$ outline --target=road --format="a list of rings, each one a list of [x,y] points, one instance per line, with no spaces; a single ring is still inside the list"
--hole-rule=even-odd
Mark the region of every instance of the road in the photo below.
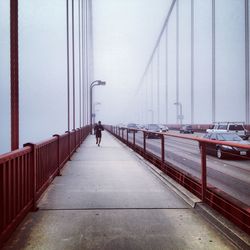
[[[229,194],[233,197],[243,202],[248,205],[250,205],[250,160],[221,160],[207,154],[207,183]],[[169,162],[181,169],[200,179],[201,177],[201,163],[198,143],[199,142],[180,138],[165,136],[165,159]],[[157,139],[146,139],[146,147],[148,151],[160,156],[161,140]],[[137,132],[136,135],[136,144],[142,146],[143,144],[143,136],[141,132]],[[129,141],[132,141],[132,132],[129,135]],[[194,136],[201,136],[201,134],[194,134]]]

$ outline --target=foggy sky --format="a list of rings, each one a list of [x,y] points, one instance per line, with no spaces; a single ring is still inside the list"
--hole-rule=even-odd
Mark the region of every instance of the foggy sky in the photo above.
[[[171,15],[168,26],[168,37],[167,41],[165,32],[146,78],[138,93],[136,91],[143,73],[171,4],[172,0],[93,0],[93,27],[94,71],[93,80],[100,79],[107,82],[106,86],[99,86],[94,88],[94,102],[101,102],[96,111],[97,119],[107,124],[127,123],[131,122],[146,123],[151,122],[149,109],[153,114],[154,122],[167,123],[176,123],[176,92],[176,6]],[[66,27],[65,0],[19,0],[19,66],[20,102],[20,146],[27,142],[36,142],[49,138],[52,134],[63,133],[67,130],[67,76],[66,53]],[[216,120],[245,121],[245,90],[244,0],[221,0],[216,2]],[[195,105],[194,116],[195,123],[211,123],[211,0],[194,0],[195,7],[194,44],[194,101]],[[10,102],[9,15],[9,0],[0,0],[0,125],[0,153],[8,151],[10,143]],[[179,31],[180,44],[179,57],[180,61],[179,70],[180,101],[183,105],[184,123],[190,123],[190,46],[190,0],[179,0],[180,22]],[[78,42],[76,38],[75,47],[75,82],[79,83],[79,65]],[[157,94],[157,77],[159,77],[160,94],[158,103]],[[77,25],[77,0],[75,3],[76,12],[75,21]],[[78,114],[76,120],[76,127],[80,127]],[[72,85],[72,66],[70,66],[70,76]],[[168,76],[166,76],[166,63],[168,67]],[[80,101],[76,96],[76,107]],[[159,112],[156,108],[160,103]],[[157,52],[159,56],[159,67],[158,63]],[[166,53],[168,53],[168,58],[166,62]],[[77,37],[77,26],[75,31]]]

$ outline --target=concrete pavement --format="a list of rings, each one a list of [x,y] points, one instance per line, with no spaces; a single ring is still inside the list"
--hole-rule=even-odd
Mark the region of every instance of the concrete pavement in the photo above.
[[[124,249],[214,249],[237,249],[234,245],[201,216],[175,192],[151,171],[148,165],[141,160],[129,149],[124,146],[108,133],[103,132],[103,140],[100,147],[96,146],[94,135],[88,137],[62,171],[62,176],[56,177],[51,185],[45,193],[39,203],[39,210],[28,215],[3,249],[108,249],[113,250]]]

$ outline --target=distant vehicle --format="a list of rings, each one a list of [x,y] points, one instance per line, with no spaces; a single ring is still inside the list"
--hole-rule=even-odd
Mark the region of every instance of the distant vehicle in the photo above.
[[[146,126],[145,124],[145,129],[149,131],[149,133],[147,133],[147,138],[160,138],[160,135],[155,132],[161,132],[160,126],[157,124],[147,124]]]
[[[118,128],[125,128],[127,126],[121,123],[120,123],[116,125]]]
[[[162,124],[159,125],[161,132],[167,132],[169,129],[166,125]]]
[[[134,129],[138,129],[137,125],[134,123],[129,123],[127,126],[128,133],[135,131],[134,130]],[[135,132],[137,132],[136,130]]]
[[[191,125],[185,125],[180,128],[180,133],[185,133],[183,134],[188,133],[194,134],[192,133],[194,133],[193,129]]]
[[[239,156],[249,156],[250,151],[247,149],[240,148],[236,147],[232,147],[227,145],[213,144],[208,143],[207,145],[206,143],[206,151],[208,154],[215,155],[218,157],[216,158],[222,159],[226,157]],[[212,132],[214,133],[208,133],[204,135],[204,138],[212,140],[215,140],[228,142],[232,142],[244,145],[250,145],[250,143],[244,140],[236,134],[234,133],[228,133],[226,132],[222,133],[216,132]]]
[[[137,127],[140,129],[144,129],[145,125],[141,124],[137,124]]]
[[[243,122],[217,122],[219,123],[214,123],[212,127],[206,130],[207,133],[214,132],[231,132],[235,133],[243,139],[247,141],[250,135],[249,131],[246,130]]]

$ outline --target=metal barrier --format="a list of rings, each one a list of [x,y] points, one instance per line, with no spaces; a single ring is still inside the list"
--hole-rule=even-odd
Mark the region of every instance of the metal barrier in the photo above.
[[[80,145],[90,132],[90,127],[86,126],[77,130],[78,131],[67,132],[62,135],[54,135],[53,138],[47,140],[39,143],[26,143],[23,148],[6,154],[0,155],[0,237],[0,249],[4,241],[6,241],[17,226],[27,214],[31,210],[36,211],[37,207],[36,203],[42,194],[56,176],[60,175],[60,171],[64,165],[70,158],[73,153]]]
[[[124,143],[160,169],[166,174],[197,196],[205,203],[206,203],[237,225],[250,235],[250,205],[239,200],[219,188],[208,183],[207,169],[207,156],[206,149],[207,145],[212,144],[226,145],[228,146],[242,148],[250,150],[250,146],[233,143],[218,141],[212,141],[207,139],[186,135],[175,134],[170,132],[164,133],[153,133],[158,135],[160,140],[157,145],[161,150],[157,153],[150,151],[147,146],[147,137],[150,132],[146,130],[129,129],[133,132],[131,136],[126,128],[122,128],[111,126],[106,126],[106,129],[112,134]],[[177,138],[196,141],[199,146],[200,152],[200,162],[199,166],[200,170],[200,176],[198,177],[194,175],[187,170],[183,170],[168,159],[165,158],[170,149],[166,147],[165,143],[170,139],[166,138]],[[140,132],[142,136],[140,143],[136,141],[135,133]]]

